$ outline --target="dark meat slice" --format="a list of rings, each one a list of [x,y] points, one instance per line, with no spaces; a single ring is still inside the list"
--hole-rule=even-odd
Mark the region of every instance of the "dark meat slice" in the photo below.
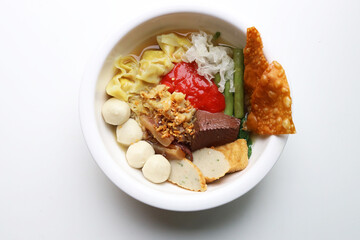
[[[161,144],[157,143],[150,142],[152,145],[154,149],[156,154],[161,154],[166,158],[169,160],[180,160],[186,157],[186,155],[185,153],[180,146],[172,144],[167,147],[162,146]]]
[[[188,145],[184,143],[179,143],[181,142],[174,141],[173,144],[180,147],[182,151],[186,154],[186,158],[192,161],[193,161],[193,156],[191,151]]]
[[[174,139],[174,137],[170,135],[171,136],[167,137],[163,138],[161,133],[157,131],[156,130],[155,125],[156,127],[154,119],[146,116],[144,115],[139,116],[140,122],[153,136],[160,144],[166,147],[170,145]]]
[[[223,113],[212,113],[202,110],[198,110],[195,115],[196,121],[195,119],[194,125],[195,133],[191,141],[190,147],[192,151],[194,151],[205,147],[218,146],[226,144],[235,141],[237,138],[240,126],[240,120],[236,118],[228,116]]]

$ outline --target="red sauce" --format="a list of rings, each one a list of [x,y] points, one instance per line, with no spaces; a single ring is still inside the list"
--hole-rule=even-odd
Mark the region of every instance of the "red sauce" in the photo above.
[[[192,63],[180,62],[173,68],[171,72],[164,76],[160,83],[169,86],[169,92],[181,92],[186,94],[186,99],[190,101],[193,106],[198,109],[208,111],[213,113],[218,112],[222,112],[225,108],[225,99],[222,93],[219,92],[217,87],[213,81],[209,81],[204,77],[197,73],[197,66],[195,62]]]

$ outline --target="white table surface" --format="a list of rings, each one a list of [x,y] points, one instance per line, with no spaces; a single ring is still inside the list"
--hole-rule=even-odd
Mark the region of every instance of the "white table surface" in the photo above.
[[[360,1],[354,1],[242,1],[180,1],[98,1],[17,1],[1,0],[0,5],[0,168],[0,239],[212,239],[360,239],[360,139],[360,81],[359,77],[360,65]],[[117,28],[140,15],[158,8],[175,4],[200,6],[205,4],[209,7],[227,9],[229,14],[242,16],[258,28],[268,49],[284,67],[291,85],[293,101],[293,114],[298,133],[290,137],[283,153],[275,166],[262,182],[244,196],[226,205],[206,211],[183,213],[160,210],[136,201],[118,189],[101,171],[92,159],[82,135],[78,113],[78,95],[80,83],[87,62],[102,41]]]

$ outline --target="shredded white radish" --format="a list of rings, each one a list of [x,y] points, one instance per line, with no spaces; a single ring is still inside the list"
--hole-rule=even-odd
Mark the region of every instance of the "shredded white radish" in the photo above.
[[[183,60],[186,62],[191,62],[195,61],[198,66],[197,72],[208,80],[211,81],[215,76],[215,74],[219,72],[221,79],[219,86],[219,91],[223,93],[226,81],[230,81],[230,92],[235,92],[233,81],[234,64],[233,59],[228,55],[232,54],[232,50],[230,48],[222,46],[214,46],[211,41],[212,36],[205,33],[201,31],[200,33],[192,33],[191,38],[192,45],[183,56]]]

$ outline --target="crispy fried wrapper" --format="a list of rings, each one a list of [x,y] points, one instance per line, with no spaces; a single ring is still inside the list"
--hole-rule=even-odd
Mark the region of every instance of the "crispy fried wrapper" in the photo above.
[[[255,27],[247,28],[247,38],[246,45],[243,51],[244,53],[244,63],[245,67],[244,74],[245,103],[246,107],[249,108],[249,104],[250,98],[258,83],[263,73],[269,64],[266,59],[263,53],[263,44],[260,35],[258,31]]]
[[[251,97],[251,110],[249,114],[245,125],[245,129],[264,135],[275,134],[273,135],[282,134],[292,134],[296,133],[295,127],[292,118],[291,104],[292,100],[290,96],[290,91],[285,72],[281,65],[274,60],[263,73],[259,82]]]

